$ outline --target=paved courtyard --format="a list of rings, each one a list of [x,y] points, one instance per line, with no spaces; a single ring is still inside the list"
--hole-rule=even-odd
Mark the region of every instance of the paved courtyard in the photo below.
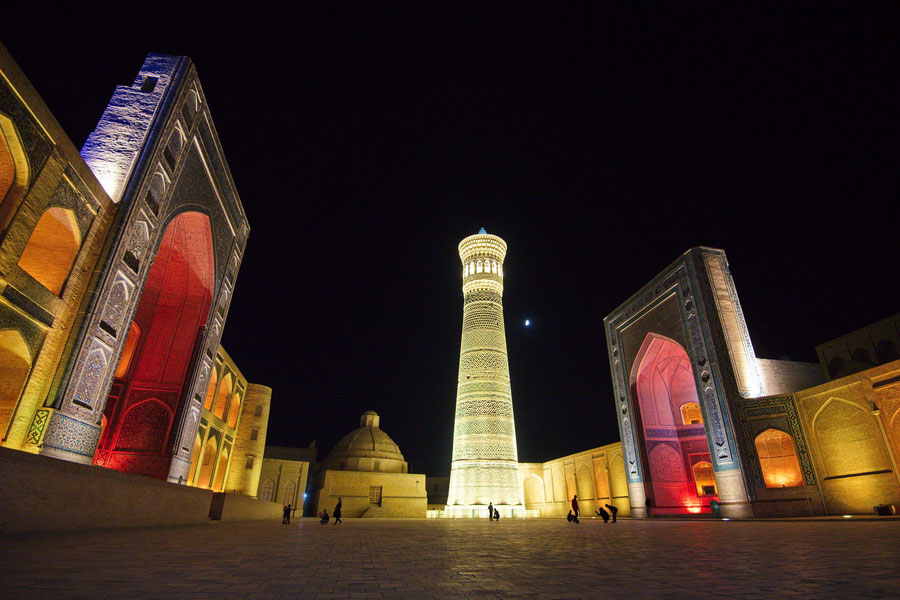
[[[0,598],[124,598],[195,599],[452,598],[881,598],[900,597],[900,521],[818,522],[621,521],[616,525],[587,520],[576,526],[561,520],[500,521],[348,520],[343,524],[323,526],[306,518],[287,527],[277,523],[227,523],[152,529],[3,537],[0,543]]]

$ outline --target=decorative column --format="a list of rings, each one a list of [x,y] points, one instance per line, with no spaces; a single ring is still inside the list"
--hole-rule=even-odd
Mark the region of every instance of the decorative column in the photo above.
[[[489,234],[482,228],[479,233],[463,239],[459,245],[459,254],[463,268],[463,319],[449,495],[447,511],[450,516],[472,516],[482,518],[487,516],[487,505],[491,503],[506,516],[524,516],[523,492],[519,475],[513,411],[502,305],[503,283],[503,266],[507,245],[500,237]]]

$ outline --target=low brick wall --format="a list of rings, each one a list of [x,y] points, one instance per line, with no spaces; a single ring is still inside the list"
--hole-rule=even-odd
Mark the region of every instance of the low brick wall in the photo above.
[[[89,465],[78,464],[0,447],[0,534],[104,528],[156,526],[208,523],[213,492]]]
[[[230,521],[278,520],[283,519],[283,506],[279,503],[264,501],[242,495],[222,493],[214,493],[209,512],[209,518],[213,520]]]

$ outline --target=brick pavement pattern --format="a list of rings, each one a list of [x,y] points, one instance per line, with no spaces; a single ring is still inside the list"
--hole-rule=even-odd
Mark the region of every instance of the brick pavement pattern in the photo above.
[[[140,599],[202,599],[481,598],[575,599],[616,598],[896,598],[900,592],[900,521],[751,522],[622,520],[616,525],[585,519],[579,526],[560,520],[374,520],[348,519],[343,525],[321,525],[314,519],[302,519],[287,527],[277,522],[225,523],[161,528],[2,537],[0,546],[0,597],[7,599],[129,598]]]

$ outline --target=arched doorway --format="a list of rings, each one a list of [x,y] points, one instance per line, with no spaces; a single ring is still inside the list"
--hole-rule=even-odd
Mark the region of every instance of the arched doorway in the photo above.
[[[646,337],[632,371],[632,393],[638,409],[644,446],[642,454],[644,458],[645,489],[651,514],[677,514],[709,512],[709,502],[718,499],[707,437],[689,358],[683,347],[673,340],[651,333]]]
[[[172,439],[186,379],[192,370],[192,360],[206,324],[214,289],[214,259],[210,221],[206,215],[198,212],[182,212],[170,221],[163,234],[160,245],[149,271],[104,412],[110,425],[98,448],[95,463],[119,470],[166,479],[170,468]]]

